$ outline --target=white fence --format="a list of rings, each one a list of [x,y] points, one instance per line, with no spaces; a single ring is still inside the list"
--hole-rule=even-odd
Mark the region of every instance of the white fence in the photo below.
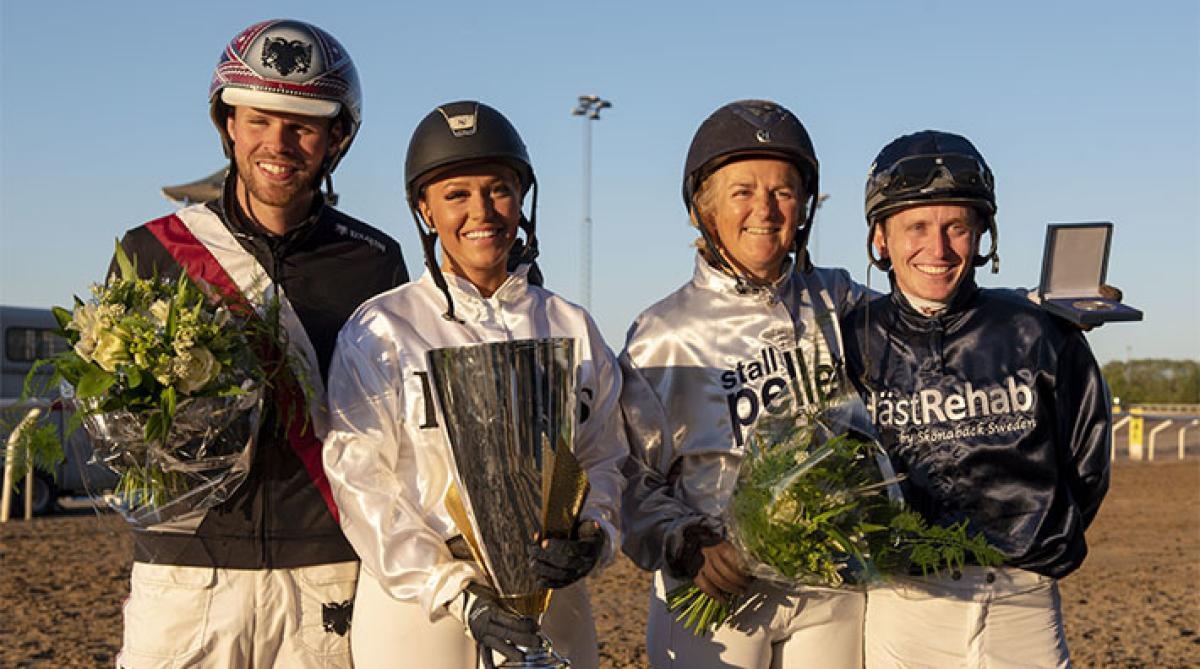
[[[1173,442],[1176,459],[1184,459],[1189,456],[1200,456],[1200,419],[1200,405],[1135,405],[1126,412],[1114,413],[1114,422],[1112,428],[1112,456],[1114,460],[1118,457],[1120,444],[1124,443],[1127,459],[1135,461],[1154,461],[1163,450],[1170,447],[1170,436],[1176,437]]]
[[[2,408],[15,408],[26,412],[24,416],[8,436],[6,443],[2,488],[0,492],[0,523],[7,523],[10,518],[13,484],[14,465],[17,459],[16,451],[20,435],[35,423],[45,408],[50,407],[50,402],[43,400],[31,400],[24,402],[5,401]],[[21,455],[27,465],[24,486],[24,520],[30,520],[33,514],[33,501],[34,469],[28,458],[28,453]]]

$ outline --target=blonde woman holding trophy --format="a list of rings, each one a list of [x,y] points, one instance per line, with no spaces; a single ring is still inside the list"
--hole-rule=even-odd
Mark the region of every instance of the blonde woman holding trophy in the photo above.
[[[536,181],[524,143],[508,119],[484,103],[465,101],[442,105],[427,115],[414,132],[406,159],[406,191],[423,241],[427,270],[418,280],[364,302],[340,333],[329,381],[330,430],[323,458],[344,532],[363,561],[351,627],[352,654],[357,667],[430,666],[465,669],[492,666],[496,660],[523,661],[526,649],[541,645],[543,636],[578,669],[598,665],[595,630],[583,577],[609,560],[620,542],[618,506],[624,480],[619,469],[628,451],[620,425],[618,402],[621,382],[615,359],[587,312],[541,287],[536,268]],[[579,404],[573,451],[591,486],[577,523],[561,538],[528,537],[521,556],[542,587],[556,590],[541,621],[514,613],[489,585],[489,575],[473,555],[472,523],[464,523],[455,480],[455,465],[426,359],[431,350],[474,344],[548,338],[574,338]],[[522,199],[533,189],[530,218],[522,214]],[[434,253],[438,241],[442,248],[440,263]]]

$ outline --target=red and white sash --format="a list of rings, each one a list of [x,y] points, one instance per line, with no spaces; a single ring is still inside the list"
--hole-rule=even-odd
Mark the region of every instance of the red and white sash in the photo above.
[[[298,316],[280,286],[274,283],[256,258],[244,249],[217,215],[202,204],[196,204],[146,224],[147,229],[155,236],[191,279],[214,286],[230,299],[247,302],[261,315],[265,305],[274,297],[279,299],[281,323],[287,335],[290,357],[304,366],[304,376],[312,392],[306,403],[301,389],[296,383],[277,386],[273,394],[280,419],[290,415],[289,407],[306,405],[309,421],[291,420],[287,427],[289,444],[302,463],[336,520],[338,514],[321,461],[322,440],[327,430],[325,391],[315,350]]]

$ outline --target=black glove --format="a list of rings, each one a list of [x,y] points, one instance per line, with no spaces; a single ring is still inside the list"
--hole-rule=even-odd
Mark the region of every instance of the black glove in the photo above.
[[[577,526],[574,539],[543,539],[527,546],[527,551],[532,569],[542,587],[553,589],[566,587],[582,578],[592,571],[603,552],[606,540],[606,534],[595,521],[586,521]]]
[[[664,547],[667,570],[672,577],[679,579],[694,579],[704,565],[705,559],[701,549],[719,544],[724,538],[722,534],[712,528],[706,520],[689,525],[684,528],[675,542],[668,541],[668,546]]]
[[[501,605],[491,589],[475,583],[467,585],[466,594],[470,601],[466,619],[468,629],[480,647],[479,651],[485,666],[492,667],[491,651],[499,652],[509,660],[518,661],[524,659],[524,653],[517,647],[536,648],[542,645],[538,624],[532,619],[511,613]]]

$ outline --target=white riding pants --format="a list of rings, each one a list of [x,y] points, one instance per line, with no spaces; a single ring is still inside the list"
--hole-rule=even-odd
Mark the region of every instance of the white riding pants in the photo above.
[[[1070,667],[1063,627],[1058,587],[1055,579],[1015,568],[966,567],[955,575],[926,578],[912,578],[873,588],[868,592],[865,628],[865,659],[868,669],[935,667],[991,669],[1038,667]]]
[[[649,608],[647,646],[651,666],[656,669],[674,668],[681,669],[785,669],[809,667],[858,669],[862,663],[862,626],[865,603],[863,593],[819,588],[784,588],[759,581],[753,582],[747,594],[755,596],[750,605],[713,634],[698,637],[676,620],[676,614],[667,610],[666,594],[680,583],[658,571],[656,575]]]
[[[368,572],[363,572],[358,585],[351,636],[352,653],[356,669],[393,669],[397,667],[436,667],[440,669],[474,669],[483,666],[477,657],[476,643],[462,623],[446,612],[432,622],[419,604],[393,599]],[[595,628],[585,583],[581,581],[554,592],[542,622],[542,630],[556,651],[570,660],[572,669],[597,669],[599,661]],[[495,664],[499,665],[505,658],[494,653]]]
[[[321,668],[350,668],[348,625],[358,571],[357,561],[289,569],[243,570],[133,563],[130,595],[125,604],[123,646],[115,665],[128,669],[163,669],[176,667],[268,669],[272,667]]]

